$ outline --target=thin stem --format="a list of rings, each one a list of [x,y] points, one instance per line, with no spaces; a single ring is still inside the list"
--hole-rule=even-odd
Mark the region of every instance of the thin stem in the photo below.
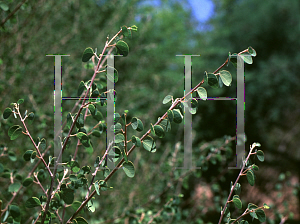
[[[53,175],[51,171],[47,165],[38,147],[35,143],[30,133],[27,128],[27,127],[25,123],[25,119],[23,119],[19,110],[19,106],[17,105],[15,105],[15,107],[22,123],[26,131],[26,135],[28,135],[35,148],[39,155],[40,160],[43,162],[48,171],[51,177]]]
[[[227,59],[218,69],[213,72],[214,75],[216,73],[228,63],[229,63],[229,58],[227,58]]]
[[[87,198],[91,190],[92,186],[94,182],[94,180],[98,171],[100,166],[107,155],[109,151],[112,146],[113,142],[110,142],[105,153],[102,158],[99,162],[96,168],[94,173],[92,175],[92,179],[88,190],[85,198]]]
[[[14,194],[10,201],[7,203],[6,207],[2,210],[2,214],[1,214],[2,216],[7,209],[8,209],[9,205],[10,205],[21,190],[23,188],[23,184],[18,190],[16,193],[17,194]],[[38,162],[36,164],[29,173],[26,178],[29,178],[34,172],[38,166],[41,162],[43,160],[38,160]],[[43,157],[46,154],[51,147],[52,146],[49,146],[42,155]]]
[[[124,134],[125,138],[124,145],[125,143],[124,150],[124,151],[127,156],[127,127],[126,122],[127,124],[126,119],[127,121],[126,116],[127,118],[126,114],[127,115],[125,112],[125,121]]]
[[[245,211],[245,212],[234,221],[231,223],[233,224],[243,217],[244,216],[251,213],[252,212],[257,210],[262,209],[265,207],[263,206],[257,208],[256,209],[248,210],[248,207]]]
[[[221,214],[218,224],[221,224],[225,211],[226,208],[230,200],[232,194],[236,185],[237,184],[240,177],[241,175],[242,177],[243,170],[250,156],[252,151],[255,147],[255,145],[252,145],[250,148],[250,152],[249,152],[247,157],[245,161],[244,160],[243,165],[239,174],[234,184],[231,188],[231,190],[225,205],[222,211],[221,210]]]

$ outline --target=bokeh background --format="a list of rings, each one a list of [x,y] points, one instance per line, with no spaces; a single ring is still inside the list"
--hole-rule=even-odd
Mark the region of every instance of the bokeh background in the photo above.
[[[198,0],[162,0],[152,1],[130,0],[64,0],[56,1],[34,0],[25,2],[9,0],[0,2],[1,19],[0,36],[0,107],[1,113],[12,103],[21,98],[25,99],[20,111],[33,111],[36,116],[33,125],[28,126],[33,138],[46,138],[49,146],[53,138],[53,62],[53,58],[44,56],[50,54],[70,54],[62,59],[63,96],[75,97],[80,80],[87,81],[92,77],[93,71],[84,67],[80,57],[87,46],[102,52],[107,36],[112,37],[123,26],[138,25],[138,31],[127,41],[130,51],[128,56],[115,58],[115,67],[119,72],[119,80],[115,87],[118,94],[116,112],[122,113],[125,109],[129,109],[129,117],[139,117],[143,122],[146,130],[170,107],[161,103],[168,93],[176,98],[184,95],[184,58],[175,56],[185,54],[202,55],[192,58],[193,87],[202,80],[204,71],[213,72],[227,59],[229,52],[237,53],[251,46],[256,50],[257,54],[252,65],[245,65],[245,113],[246,151],[253,142],[260,142],[265,155],[265,161],[252,160],[259,166],[255,186],[251,187],[245,178],[241,178],[243,209],[239,210],[230,205],[233,217],[239,217],[250,202],[261,206],[266,202],[269,206],[266,223],[299,223],[300,103],[299,83],[300,57],[300,2],[296,0],[277,1],[241,0]],[[234,101],[199,101],[198,111],[193,117],[193,163],[203,169],[199,170],[179,170],[173,168],[182,165],[183,155],[183,123],[172,125],[172,131],[162,139],[157,139],[157,152],[153,154],[139,148],[130,156],[136,167],[136,176],[132,179],[127,178],[121,170],[108,182],[114,189],[102,193],[93,200],[94,212],[86,210],[82,215],[91,223],[138,223],[142,216],[149,217],[158,214],[155,223],[217,223],[220,216],[220,209],[225,203],[229,194],[230,182],[236,179],[239,170],[228,170],[229,165],[234,162],[236,109]],[[16,157],[3,153],[0,158],[0,174],[7,168],[24,177],[34,165],[21,159],[25,151],[33,148],[28,138],[23,136],[14,141],[10,140],[7,133],[10,126],[22,123],[17,119],[4,120],[1,115],[0,148],[15,153]],[[81,166],[93,164],[96,157],[102,155],[105,149],[105,135],[98,139],[92,139],[96,149],[92,156],[85,153],[84,148],[80,148],[77,158]],[[233,76],[233,86],[216,89],[207,87],[208,97],[236,97],[236,69],[231,65],[226,68]],[[44,194],[36,184],[24,189],[13,203],[20,204],[31,196]],[[10,184],[8,179],[0,177],[0,197],[4,205],[11,199],[11,193],[7,191]],[[22,207],[23,223],[27,223],[39,212]],[[76,102],[69,100],[63,104],[64,119]],[[174,199],[173,210],[158,212],[167,206],[170,198]],[[64,158],[74,155],[75,139]],[[20,9],[3,24],[4,20],[19,5]],[[73,210],[67,207],[65,217],[69,218]],[[85,194],[83,190],[76,193],[79,199]],[[139,137],[144,133],[131,132]],[[45,188],[49,182],[44,181]],[[177,198],[180,193],[184,197]]]

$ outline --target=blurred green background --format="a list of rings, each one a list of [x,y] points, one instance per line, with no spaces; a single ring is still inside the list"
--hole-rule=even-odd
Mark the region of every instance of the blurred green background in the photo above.
[[[164,97],[169,94],[175,98],[183,96],[184,80],[184,59],[175,55],[185,54],[202,55],[192,58],[193,87],[202,80],[204,71],[212,72],[225,62],[229,52],[237,53],[251,46],[256,50],[257,54],[252,65],[245,65],[245,130],[247,138],[246,151],[253,142],[260,142],[265,153],[265,162],[254,161],[259,167],[255,187],[250,187],[245,178],[241,179],[243,208],[250,202],[260,206],[266,203],[271,207],[267,212],[267,223],[278,223],[285,217],[289,220],[285,223],[299,223],[300,108],[299,76],[300,64],[300,2],[296,0],[279,1],[239,0],[213,0],[214,11],[206,22],[198,21],[190,1],[162,0],[158,1],[120,0],[85,0],[65,0],[55,1],[33,0],[24,4],[0,29],[0,92],[1,96],[0,107],[1,113],[12,103],[22,98],[26,99],[21,108],[22,113],[33,111],[36,116],[33,125],[27,127],[34,138],[46,138],[49,145],[53,137],[53,65],[54,59],[46,54],[70,54],[62,59],[63,96],[75,97],[80,80],[87,81],[92,77],[93,71],[84,68],[81,58],[84,49],[89,46],[102,52],[107,36],[112,37],[123,26],[137,25],[138,31],[127,41],[130,51],[128,57],[115,57],[115,67],[119,72],[119,80],[115,86],[117,92],[116,111],[121,113],[128,108],[130,118],[134,116],[141,119],[147,131],[170,106],[162,104]],[[157,214],[174,195],[183,194],[174,204],[176,212],[162,213],[155,222],[168,223],[218,223],[220,207],[225,205],[231,182],[238,176],[238,170],[227,170],[234,160],[235,148],[234,140],[222,150],[225,139],[235,135],[236,111],[234,101],[199,101],[197,114],[193,115],[193,154],[195,164],[203,168],[192,172],[172,168],[182,165],[183,153],[183,124],[172,125],[172,131],[162,139],[157,139],[157,151],[154,155],[138,147],[130,157],[136,167],[136,176],[132,179],[127,178],[123,172],[117,172],[108,183],[115,189],[103,193],[94,200],[95,211],[82,214],[91,223],[136,223],[143,215],[149,216]],[[14,152],[20,159],[26,150],[33,148],[28,138],[24,136],[12,142],[6,132],[14,124],[22,125],[19,120],[11,118],[5,121],[1,115],[0,147]],[[93,139],[95,153],[91,156],[86,154],[81,147],[77,158],[81,166],[93,164],[96,156],[103,154],[105,149],[105,135],[100,139]],[[236,97],[236,69],[231,65],[225,68],[233,75],[233,86],[214,89],[207,86],[208,97]],[[6,156],[1,156],[1,173],[7,167],[25,177],[33,165],[18,159],[12,163]],[[1,2],[1,22],[15,9],[19,2],[11,0]],[[39,196],[44,194],[36,184],[27,189],[23,189],[21,195],[13,203],[19,203],[38,192]],[[0,176],[0,198],[5,205],[12,197],[6,190],[9,185],[8,180]],[[69,100],[63,104],[64,119],[76,102]],[[23,207],[24,224],[34,213]],[[208,161],[204,160],[215,148],[219,152]],[[237,217],[243,212],[231,206],[232,214]],[[71,146],[65,158],[75,153]],[[73,211],[70,207],[65,216],[69,218]],[[140,137],[144,133],[132,133]],[[78,197],[86,194],[78,192]],[[76,140],[71,143],[74,149]]]

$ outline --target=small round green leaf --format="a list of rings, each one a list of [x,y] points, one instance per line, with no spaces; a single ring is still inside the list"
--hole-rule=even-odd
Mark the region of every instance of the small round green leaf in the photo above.
[[[10,178],[11,177],[11,173],[7,171],[3,172],[1,175],[1,177],[6,178]]]
[[[28,115],[28,121],[29,119],[28,123],[31,124],[32,124],[33,121],[35,116],[33,112],[30,112]]]
[[[132,31],[138,32],[137,31],[138,27],[136,25],[132,25],[134,26],[131,26]]]
[[[88,222],[82,217],[78,217],[75,219],[77,222],[77,224],[88,224]]]
[[[119,54],[123,55],[125,57],[128,55],[129,51],[129,47],[126,42],[125,42],[121,40],[120,40],[116,43],[116,47],[117,49]]]
[[[174,109],[172,110],[173,112],[174,117],[173,115],[173,121],[176,123],[181,123],[183,119],[183,115],[181,113],[179,109]]]
[[[121,151],[119,147],[118,146],[114,146],[112,150],[110,150],[108,154],[108,158],[110,161],[117,162],[118,160],[121,156]],[[122,150],[123,152],[125,151],[123,150]]]
[[[253,171],[252,170],[248,170],[247,173],[247,179],[250,185],[253,186],[254,186],[255,181],[255,177]]]
[[[80,113],[76,122],[76,126],[78,129],[84,126],[84,117],[82,113]],[[75,118],[77,115],[78,114],[75,114]]]
[[[12,109],[10,108],[6,108],[3,113],[3,118],[6,119],[11,115],[12,111]]]
[[[151,122],[150,126],[151,124],[150,128],[151,130],[151,134],[155,136],[155,133],[153,124]]]
[[[114,122],[119,122],[119,121],[121,118],[120,114],[118,113],[114,113]]]
[[[15,205],[10,205],[9,208],[9,212],[12,217],[15,221],[20,222],[21,220],[21,216],[19,207]]]
[[[132,138],[132,142],[135,146],[136,144],[136,147],[140,147],[141,146],[141,142],[140,138],[136,137],[137,136],[132,136],[131,140]]]
[[[100,195],[100,190],[98,181],[97,181],[94,183],[94,187],[96,191],[97,195]]]
[[[235,205],[238,209],[241,209],[242,207],[242,203],[238,196],[236,195],[234,195],[238,197],[233,197],[233,199],[232,200]]]
[[[96,111],[96,109],[94,105],[93,104],[89,104],[88,107],[89,110],[92,115],[95,115]]]
[[[155,125],[154,127],[154,131],[156,135],[160,138],[166,137],[165,136],[165,132],[162,126],[158,125]]]
[[[132,30],[131,29],[127,29],[128,31],[128,38],[132,39],[130,38],[132,38]]]
[[[76,135],[76,137],[80,140],[83,145],[88,145],[89,140],[88,136],[84,133],[82,132],[78,132]]]
[[[254,56],[254,58],[257,54],[255,50],[254,51],[254,47],[253,49],[250,45],[248,48],[248,52],[252,55],[250,56]]]
[[[122,33],[124,36],[125,37],[129,36],[128,35],[128,30],[126,26],[122,26]]]
[[[122,125],[120,123],[116,123],[116,124],[111,126],[110,131],[116,133],[120,132],[122,129]]]
[[[68,113],[67,116],[67,123],[66,124],[69,129],[70,129],[71,126],[73,122],[71,113]]]
[[[30,161],[31,156],[33,152],[33,150],[27,150],[23,155],[23,159],[26,161]]]
[[[258,206],[252,203],[249,203],[248,206],[248,210],[253,210],[258,208]]]
[[[22,184],[25,188],[26,187],[30,186],[33,182],[33,179],[29,177],[30,178],[26,178],[23,182]]]
[[[4,11],[8,11],[9,10],[9,6],[5,3],[4,2],[0,2],[0,8]]]
[[[125,138],[123,134],[122,133],[118,133],[120,134],[115,135],[115,143],[120,143],[126,140],[125,139]]]
[[[34,159],[35,159],[37,152],[35,150],[31,155],[30,160],[32,164]]]
[[[101,112],[99,111],[97,111],[95,115],[92,117],[99,122],[100,121],[103,119],[103,116]]]
[[[110,66],[107,66],[106,70],[106,74],[109,81],[110,80],[112,82],[116,83],[118,80],[118,73],[117,69],[114,68]]]
[[[24,101],[24,99],[19,99],[17,102],[17,104],[22,104]]]
[[[82,203],[79,201],[75,201],[71,204],[73,205],[71,206],[74,210],[75,211],[79,208]]]
[[[96,130],[95,129],[92,133],[92,135],[96,137],[100,137],[101,135],[100,131]]]
[[[22,126],[16,125],[12,126],[11,126],[8,131],[8,136],[11,137],[15,130],[21,127]]]
[[[85,88],[85,85],[83,81],[81,81],[78,87],[77,94],[77,96],[81,96],[81,95],[83,92]]]
[[[164,98],[163,103],[164,104],[165,104],[171,101],[172,101],[173,97],[174,96],[168,95]]]
[[[151,136],[147,136],[142,142],[143,146],[147,151],[154,152],[156,151],[156,146],[155,142]]]
[[[240,55],[244,61],[244,62],[248,64],[252,64],[253,63],[252,56],[248,53],[247,52],[240,54]]]
[[[222,88],[223,87],[223,83],[221,78],[218,79],[219,83],[219,87]]]
[[[12,135],[11,138],[11,140],[14,140],[19,137],[22,133],[22,127],[21,127],[17,129],[16,129]]]
[[[44,181],[46,177],[46,175],[44,169],[40,169],[38,172],[38,175],[37,176],[40,182]]]
[[[265,209],[269,209],[270,207],[265,203],[264,202],[264,207]]]
[[[22,127],[18,125],[15,125],[11,127],[8,131],[8,135],[9,135],[11,140],[15,140],[18,136],[22,134]]]
[[[99,130],[101,134],[106,131],[107,128],[106,125],[101,123],[99,126]]]
[[[61,191],[61,197],[66,204],[72,204],[74,200],[74,190],[73,190],[69,188],[63,188]]]
[[[135,117],[133,117],[131,121],[131,125],[133,129],[138,131],[140,131],[138,132],[143,131],[143,124],[141,120]]]
[[[41,141],[40,145],[39,145],[41,150],[45,150],[46,148],[46,139],[43,138]]]
[[[102,180],[99,181],[99,185],[101,188],[101,190],[106,191],[109,189],[112,189],[114,187],[110,187],[108,186],[106,181]]]
[[[167,132],[171,130],[171,124],[169,119],[163,119],[160,124],[160,126],[162,126],[166,132]],[[158,121],[160,119],[159,117]]]
[[[89,174],[91,171],[91,167],[89,166],[84,166],[81,168],[84,174]]]
[[[17,158],[14,152],[10,151],[9,150],[8,155],[9,159],[12,161],[16,161],[17,159]]]
[[[172,122],[174,117],[173,111],[172,110],[168,110],[167,112],[168,118],[169,121]]]
[[[135,171],[134,164],[130,161],[126,162],[124,162],[122,166],[123,166],[123,169],[125,173],[128,177],[133,178],[135,174]]]
[[[40,206],[41,204],[40,200],[36,197],[32,197],[30,198],[25,202],[25,206],[28,208],[32,208]]]
[[[191,108],[189,108],[189,110],[191,114],[196,114],[198,107],[198,101],[192,98],[191,101]]]
[[[218,78],[215,74],[211,73],[206,73],[207,79],[207,83],[213,88],[219,88]]]
[[[227,70],[224,70],[220,71],[219,75],[221,79],[224,84],[224,85],[229,86],[230,86],[232,81],[232,77],[230,73],[231,72],[225,71]]]
[[[13,184],[9,185],[8,190],[8,192],[17,192],[21,186],[22,185],[18,182],[14,182],[16,183],[11,183]]]
[[[78,162],[76,161],[71,161],[66,164],[71,168],[72,171],[76,173],[80,171],[80,166]]]
[[[206,100],[207,98],[207,92],[205,88],[201,87],[199,87],[198,89],[197,87],[197,92],[199,96],[202,100]]]
[[[252,144],[252,147],[261,147],[261,144],[257,142],[256,142]]]
[[[90,47],[89,47],[85,49],[82,57],[82,62],[86,62],[90,60],[90,59],[94,54],[94,52],[92,48]]]
[[[239,195],[241,191],[241,186],[238,182],[235,186],[234,190],[237,195]]]
[[[258,159],[262,162],[264,161],[264,154],[262,150],[258,150],[256,153]]]
[[[89,138],[86,134],[82,132],[78,132],[76,135],[76,136],[80,141],[90,155],[91,154],[93,153],[93,148],[90,142]]]
[[[258,209],[256,212],[256,214],[258,218],[259,221],[261,222],[265,222],[266,221],[266,217],[265,213],[262,209]]]
[[[258,171],[259,169],[260,168],[256,165],[252,165],[253,169],[253,170]]]

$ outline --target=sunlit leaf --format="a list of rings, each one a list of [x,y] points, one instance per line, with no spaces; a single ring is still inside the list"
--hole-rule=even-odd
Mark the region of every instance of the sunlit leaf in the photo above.
[[[225,71],[227,70],[223,70],[219,72],[221,74],[219,75],[221,79],[224,84],[224,85],[229,86],[230,86],[232,81],[232,77],[230,73],[231,72]]]

